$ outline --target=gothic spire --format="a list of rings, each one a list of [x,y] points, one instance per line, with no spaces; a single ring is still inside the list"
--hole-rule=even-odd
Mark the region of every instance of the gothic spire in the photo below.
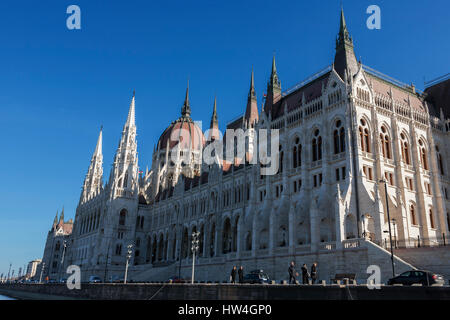
[[[65,222],[64,221],[64,206],[63,206],[59,221],[61,223]]]
[[[181,113],[183,117],[190,117],[191,109],[190,110],[189,97],[189,80],[188,82],[186,92],[185,100],[183,105]]]
[[[53,226],[56,226],[58,222],[58,211],[57,211],[53,222]]]
[[[213,111],[211,119],[211,126],[212,128],[213,124],[217,124],[218,123],[217,110],[217,99],[215,95],[214,102]]]
[[[245,115],[245,119],[251,127],[254,123],[254,122],[258,120],[258,114],[257,101],[256,94],[254,86],[254,74],[253,69],[252,67],[251,78],[250,87],[247,101],[247,105]],[[272,74],[274,71],[274,64],[272,68]],[[276,73],[276,69],[275,67],[275,71]]]
[[[215,96],[214,101],[213,112],[211,117],[210,128],[208,137],[208,141],[216,140],[220,139],[218,124],[217,107],[217,100]]]
[[[357,73],[358,69],[358,64],[355,55],[354,51],[353,40],[350,35],[348,31],[344,14],[343,8],[341,8],[340,22],[340,26],[339,33],[336,40],[336,52],[334,62],[334,67],[337,73],[340,75],[341,79],[344,79],[346,69],[350,70],[350,74],[347,76],[352,76]]]
[[[272,66],[270,79],[268,83],[267,90],[267,95],[264,108],[265,110],[268,114],[272,112],[272,106],[278,102],[281,98],[281,85],[278,76],[277,72],[275,59],[275,55],[274,54],[272,61]]]
[[[135,92],[133,89],[133,94],[131,102],[125,127],[130,127],[135,125]]]
[[[119,197],[126,194],[137,196],[136,192],[138,177],[138,166],[137,147],[136,136],[135,113],[135,94],[134,91],[128,115],[114,160],[113,166],[111,172],[109,184],[110,196],[113,198]]]
[[[87,201],[90,197],[99,192],[102,187],[103,169],[102,143],[102,128],[101,126],[95,150],[92,156],[90,165],[84,182],[83,187],[82,195],[80,201]]]

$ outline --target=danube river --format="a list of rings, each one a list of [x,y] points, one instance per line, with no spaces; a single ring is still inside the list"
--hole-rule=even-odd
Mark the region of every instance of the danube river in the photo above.
[[[6,296],[0,295],[0,300],[16,300],[12,298]]]

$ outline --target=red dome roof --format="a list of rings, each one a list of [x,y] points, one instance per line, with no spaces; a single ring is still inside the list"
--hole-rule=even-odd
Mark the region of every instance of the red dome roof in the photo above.
[[[199,126],[195,124],[193,120],[189,117],[183,116],[171,123],[171,124],[162,134],[159,139],[158,145],[160,149],[165,149],[169,141],[169,149],[171,149],[178,145],[179,141],[181,143],[180,148],[181,149],[201,150],[205,144],[205,139],[203,134]]]

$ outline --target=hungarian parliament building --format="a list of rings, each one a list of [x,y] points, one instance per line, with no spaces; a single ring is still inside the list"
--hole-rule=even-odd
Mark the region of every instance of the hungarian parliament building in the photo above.
[[[226,128],[246,131],[245,157],[228,161],[219,158],[211,165],[202,161],[203,151],[211,142],[226,142],[219,132],[220,109],[213,101],[209,134],[204,133],[190,115],[196,111],[190,103],[188,86],[179,118],[173,121],[161,135],[153,152],[151,168],[143,173],[139,166],[134,92],[109,177],[104,180],[101,131],[84,181],[74,220],[56,216],[47,238],[40,273],[51,279],[67,278],[66,270],[69,265],[79,265],[83,282],[93,274],[107,281],[113,277],[123,278],[128,259],[128,279],[136,281],[165,281],[175,276],[190,278],[192,267],[192,234],[199,231],[198,249],[195,255],[195,279],[199,281],[227,281],[233,266],[243,266],[245,270],[263,269],[273,280],[287,279],[290,260],[298,264],[318,262],[318,278],[329,281],[338,273],[354,273],[358,281],[366,281],[368,265],[380,266],[383,282],[392,275],[390,250],[393,246],[396,272],[425,267],[450,276],[448,250],[450,219],[450,81],[447,76],[426,86],[424,93],[362,64],[355,58],[354,43],[341,10],[334,60],[331,65],[290,89],[283,92],[274,56],[263,102],[259,110],[252,71],[246,107],[241,117],[228,123]],[[279,131],[278,170],[272,175],[261,175],[262,164],[252,161],[252,147],[262,129]],[[182,139],[175,139],[180,131],[189,133]],[[433,249],[446,248],[441,254]]]

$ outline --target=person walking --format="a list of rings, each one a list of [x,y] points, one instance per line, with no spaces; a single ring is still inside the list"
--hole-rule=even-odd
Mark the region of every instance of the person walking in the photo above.
[[[311,267],[311,276],[312,284],[314,284],[317,279],[317,262],[314,262],[312,266]]]
[[[241,265],[238,271],[238,276],[239,282],[241,285],[244,281],[244,270],[242,265]]]
[[[295,262],[293,261],[292,260],[288,269],[289,277],[289,284],[296,284],[296,278],[298,275],[298,274],[295,269]]]
[[[308,284],[309,276],[307,266],[306,264],[303,264],[302,269],[301,267],[302,273],[302,283],[304,284]]]
[[[236,266],[233,266],[233,268],[231,272],[230,278],[230,282],[233,283],[237,282],[236,281],[236,275],[237,269],[236,271]]]

